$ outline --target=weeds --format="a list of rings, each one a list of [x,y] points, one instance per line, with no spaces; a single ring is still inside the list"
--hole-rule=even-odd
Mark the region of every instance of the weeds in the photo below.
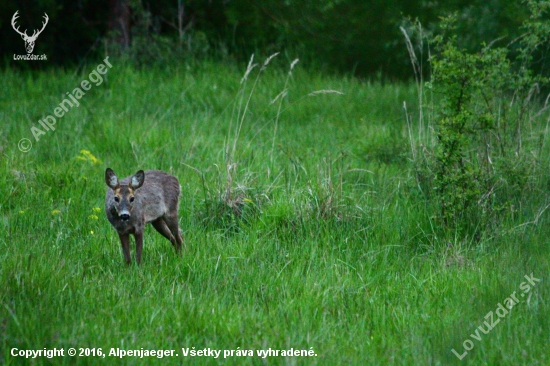
[[[249,120],[251,103],[262,76],[270,63],[279,53],[267,57],[255,75],[251,87],[247,88],[249,79],[258,65],[254,60],[254,55],[252,55],[243,76],[240,81],[240,87],[235,98],[229,123],[228,135],[225,142],[223,169],[216,165],[217,177],[215,187],[206,187],[205,175],[193,167],[196,172],[200,174],[205,196],[204,202],[203,221],[223,227],[230,227],[234,229],[256,217],[261,212],[263,204],[270,201],[269,187],[262,189],[255,186],[253,176],[248,169],[241,170],[245,175],[241,174],[239,156],[240,140],[245,121]],[[327,163],[328,171],[325,181],[320,182],[317,186],[321,189],[314,193],[310,188],[309,192],[314,202],[315,217],[322,219],[336,215],[337,208],[341,200],[342,180],[339,184],[340,197],[336,192],[332,180],[331,163]],[[275,149],[281,113],[285,111],[283,104],[289,91],[292,72],[298,62],[297,58],[290,63],[289,70],[284,80],[283,89],[271,100],[270,105],[276,104],[275,116],[271,120],[273,124],[273,132],[271,138],[270,161],[273,167],[275,156]],[[344,94],[338,91],[321,89],[311,92],[297,100],[295,104],[308,97],[313,97],[324,94]],[[248,147],[253,142],[248,140]]]

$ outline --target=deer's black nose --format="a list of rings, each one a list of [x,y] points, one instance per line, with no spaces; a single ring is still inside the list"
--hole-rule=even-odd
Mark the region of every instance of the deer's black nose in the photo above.
[[[124,214],[120,215],[120,218],[125,221],[129,219],[130,217],[131,216],[127,214]]]

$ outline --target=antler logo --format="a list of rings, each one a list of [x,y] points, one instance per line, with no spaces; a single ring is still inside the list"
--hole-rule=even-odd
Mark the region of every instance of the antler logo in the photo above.
[[[49,19],[46,13],[44,15],[45,22],[43,22],[42,29],[38,31],[34,29],[32,36],[28,36],[26,33],[26,29],[24,32],[19,31],[19,28],[16,24],[16,20],[18,17],[18,10],[13,16],[11,23],[13,28],[17,33],[21,35],[25,43],[25,46],[27,53],[31,54],[34,48],[35,42],[39,34],[43,31],[47,24]]]

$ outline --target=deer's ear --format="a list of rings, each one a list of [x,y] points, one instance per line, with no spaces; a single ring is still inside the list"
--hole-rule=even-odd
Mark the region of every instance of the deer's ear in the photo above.
[[[144,177],[144,172],[143,170],[139,170],[134,176],[132,176],[130,183],[130,187],[135,190],[139,188],[143,185],[145,176]]]
[[[108,168],[107,167],[105,174],[105,181],[108,186],[112,189],[114,190],[118,188],[119,187],[119,183],[118,178],[112,169]]]

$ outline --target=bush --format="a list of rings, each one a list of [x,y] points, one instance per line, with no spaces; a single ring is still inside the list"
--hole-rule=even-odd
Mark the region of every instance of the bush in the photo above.
[[[530,178],[541,168],[543,129],[543,116],[547,109],[547,102],[540,98],[540,91],[548,86],[549,78],[533,71],[538,61],[534,56],[539,55],[542,48],[547,46],[550,39],[550,24],[546,18],[550,1],[527,1],[532,16],[523,24],[524,36],[501,47],[484,44],[478,52],[468,52],[459,46],[455,34],[456,16],[450,16],[442,20],[441,28],[443,33],[427,39],[435,51],[429,59],[431,81],[423,84],[420,66],[414,54],[414,48],[407,36],[408,45],[418,78],[421,109],[427,105],[433,107],[420,115],[428,114],[426,140],[413,142],[413,156],[415,160],[418,181],[437,208],[434,217],[447,236],[458,234],[478,238],[488,230],[496,228],[501,220],[508,215],[523,197],[524,192],[535,190],[535,182]],[[427,101],[424,90],[428,90],[431,100]]]

